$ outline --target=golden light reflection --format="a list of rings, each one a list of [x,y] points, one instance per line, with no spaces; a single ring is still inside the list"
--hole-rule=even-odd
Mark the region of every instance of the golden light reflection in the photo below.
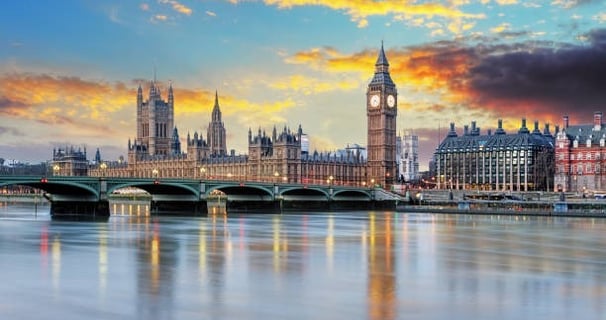
[[[107,232],[106,228],[101,228],[99,235],[99,288],[102,296],[105,296],[107,285],[108,263],[107,240]]]
[[[332,271],[333,270],[334,256],[334,215],[333,217],[332,215],[328,217],[327,225],[328,229],[327,228],[326,245],[326,250],[328,269]]]
[[[203,220],[201,220],[199,225],[198,254],[199,254],[198,261],[199,278],[201,283],[205,277],[207,265],[206,254],[207,256],[207,245],[206,222]]]
[[[61,244],[59,236],[55,236],[52,243],[51,248],[51,256],[52,262],[51,266],[52,274],[52,280],[54,289],[57,290],[59,289],[60,278],[61,264]]]
[[[276,216],[274,216],[272,222],[273,238],[272,236],[273,242],[272,240],[273,247],[272,245],[273,251],[273,263],[274,269],[277,273],[279,271],[280,263],[280,219]]]
[[[121,216],[149,216],[150,214],[149,208],[149,204],[145,203],[113,203],[111,213],[112,215]]]
[[[396,319],[397,285],[397,280],[395,274],[395,262],[393,256],[394,248],[392,228],[392,220],[391,213],[387,213],[383,216],[378,218],[374,212],[370,213],[369,222],[368,279],[368,305],[369,319],[383,320]]]
[[[151,284],[152,292],[156,293],[159,289],[160,283],[160,243],[158,226],[155,225],[151,242],[150,253],[151,275]]]

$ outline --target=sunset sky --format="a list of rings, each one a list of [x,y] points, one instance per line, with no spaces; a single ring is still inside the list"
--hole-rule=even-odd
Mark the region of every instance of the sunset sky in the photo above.
[[[461,134],[463,126],[475,120],[483,132],[496,127],[498,118],[502,118],[507,132],[516,132],[523,117],[531,123],[561,125],[562,115],[569,114],[571,124],[591,122],[594,111],[606,111],[606,5],[604,1],[578,0],[528,1],[506,0],[399,1],[329,0],[156,1],[82,0],[43,1],[24,0],[5,2],[0,13],[0,157],[37,163],[51,158],[53,148],[69,145],[86,146],[91,159],[97,147],[106,161],[127,154],[127,140],[136,136],[136,88],[141,83],[145,91],[155,72],[164,89],[171,80],[175,91],[175,121],[183,141],[188,132],[206,132],[217,89],[227,134],[227,147],[239,154],[247,153],[247,130],[262,128],[269,133],[274,126],[296,128],[300,124],[310,137],[312,150],[331,151],[353,143],[366,144],[365,89],[373,74],[378,49],[383,41],[399,96],[398,132],[411,131],[419,135],[421,169],[426,169],[430,157],[452,121]]]

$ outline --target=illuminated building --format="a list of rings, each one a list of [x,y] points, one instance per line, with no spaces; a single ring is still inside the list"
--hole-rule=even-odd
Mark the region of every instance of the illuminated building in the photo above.
[[[86,154],[86,148],[83,149],[72,146],[71,147],[59,148],[53,150],[53,157],[51,167],[52,175],[59,176],[86,176],[88,169],[88,162]]]

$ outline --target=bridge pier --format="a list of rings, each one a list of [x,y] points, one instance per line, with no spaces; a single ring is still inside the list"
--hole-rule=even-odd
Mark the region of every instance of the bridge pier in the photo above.
[[[278,199],[274,200],[246,200],[232,201],[228,200],[226,203],[226,209],[228,213],[280,213],[282,208],[282,201]]]
[[[206,215],[208,212],[207,201],[203,200],[197,201],[186,201],[156,200],[152,200],[150,204],[150,215],[168,215],[189,216],[193,216]]]
[[[110,217],[109,200],[100,200],[98,201],[51,201],[50,214],[52,218],[69,218],[67,219],[76,218],[80,219],[99,218],[101,219]]]

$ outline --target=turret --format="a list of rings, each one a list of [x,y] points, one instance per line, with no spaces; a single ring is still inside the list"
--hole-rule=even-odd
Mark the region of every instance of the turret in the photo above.
[[[137,92],[137,104],[138,108],[140,108],[142,104],[143,101],[143,97],[141,84],[139,84]]]
[[[173,93],[172,82],[169,82],[168,97],[168,103],[171,108],[174,104],[174,97]]]

